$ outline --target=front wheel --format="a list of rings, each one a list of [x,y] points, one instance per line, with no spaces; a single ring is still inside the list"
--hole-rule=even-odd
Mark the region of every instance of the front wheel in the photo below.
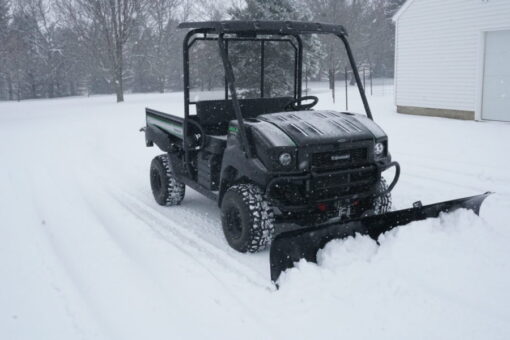
[[[371,200],[371,207],[374,211],[375,214],[382,214],[391,211],[392,205],[392,201],[391,192],[386,192],[388,193],[378,196]],[[377,192],[383,192],[388,189],[388,185],[385,179],[381,177],[377,188]]]
[[[223,230],[227,241],[231,247],[240,252],[256,252],[265,248],[270,244],[274,231],[274,215],[269,203],[265,200],[261,189],[255,185],[249,184],[239,184],[231,187],[227,190],[223,198],[221,208],[221,214]]]
[[[391,194],[389,191],[385,194],[374,197],[371,197],[358,201],[355,205],[351,206],[349,216],[351,218],[356,218],[383,214],[387,212],[391,211],[392,205],[392,201]],[[386,191],[388,187],[387,183],[384,178],[381,177],[379,181],[376,185],[376,193],[380,193]]]
[[[366,212],[365,210],[362,216],[379,215],[391,211],[392,203],[391,192],[387,192],[386,194],[380,195],[373,198],[368,199],[365,203]],[[386,180],[382,176],[378,183],[376,188],[376,192],[379,193],[386,191],[388,187]]]

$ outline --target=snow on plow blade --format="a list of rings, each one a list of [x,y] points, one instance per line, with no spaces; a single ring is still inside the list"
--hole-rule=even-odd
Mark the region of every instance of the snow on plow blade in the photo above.
[[[270,251],[271,280],[276,283],[281,273],[290,268],[301,259],[311,262],[317,262],[317,252],[333,239],[341,239],[358,234],[367,235],[376,240],[382,234],[396,227],[429,218],[436,218],[442,213],[450,212],[461,208],[473,210],[478,216],[482,202],[492,193],[488,192],[485,194],[423,206],[419,202],[414,204],[413,208],[391,212],[379,215],[370,216],[343,222],[331,222],[319,226],[281,233],[273,240]]]

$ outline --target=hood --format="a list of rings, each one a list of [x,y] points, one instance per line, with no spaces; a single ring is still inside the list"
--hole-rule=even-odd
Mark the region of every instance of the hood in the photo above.
[[[383,130],[371,120],[364,116],[356,114],[332,111],[298,111],[296,112],[285,112],[259,115],[258,119],[272,124],[284,132],[298,145],[307,145],[350,142],[354,141],[380,139],[386,136]]]

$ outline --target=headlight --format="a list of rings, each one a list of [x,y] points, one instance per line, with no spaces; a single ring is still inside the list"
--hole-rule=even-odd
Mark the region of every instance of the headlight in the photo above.
[[[377,156],[381,156],[384,152],[384,150],[385,148],[383,143],[376,143],[374,147],[374,154]]]
[[[290,165],[292,161],[292,157],[290,153],[282,153],[279,157],[279,161],[282,166],[288,166]]]

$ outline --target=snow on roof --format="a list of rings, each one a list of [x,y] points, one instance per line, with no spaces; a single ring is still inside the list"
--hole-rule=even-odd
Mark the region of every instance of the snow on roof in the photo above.
[[[415,0],[407,0],[401,7],[394,15],[392,19],[394,23],[395,22],[398,21],[398,20],[400,17],[407,9]]]

